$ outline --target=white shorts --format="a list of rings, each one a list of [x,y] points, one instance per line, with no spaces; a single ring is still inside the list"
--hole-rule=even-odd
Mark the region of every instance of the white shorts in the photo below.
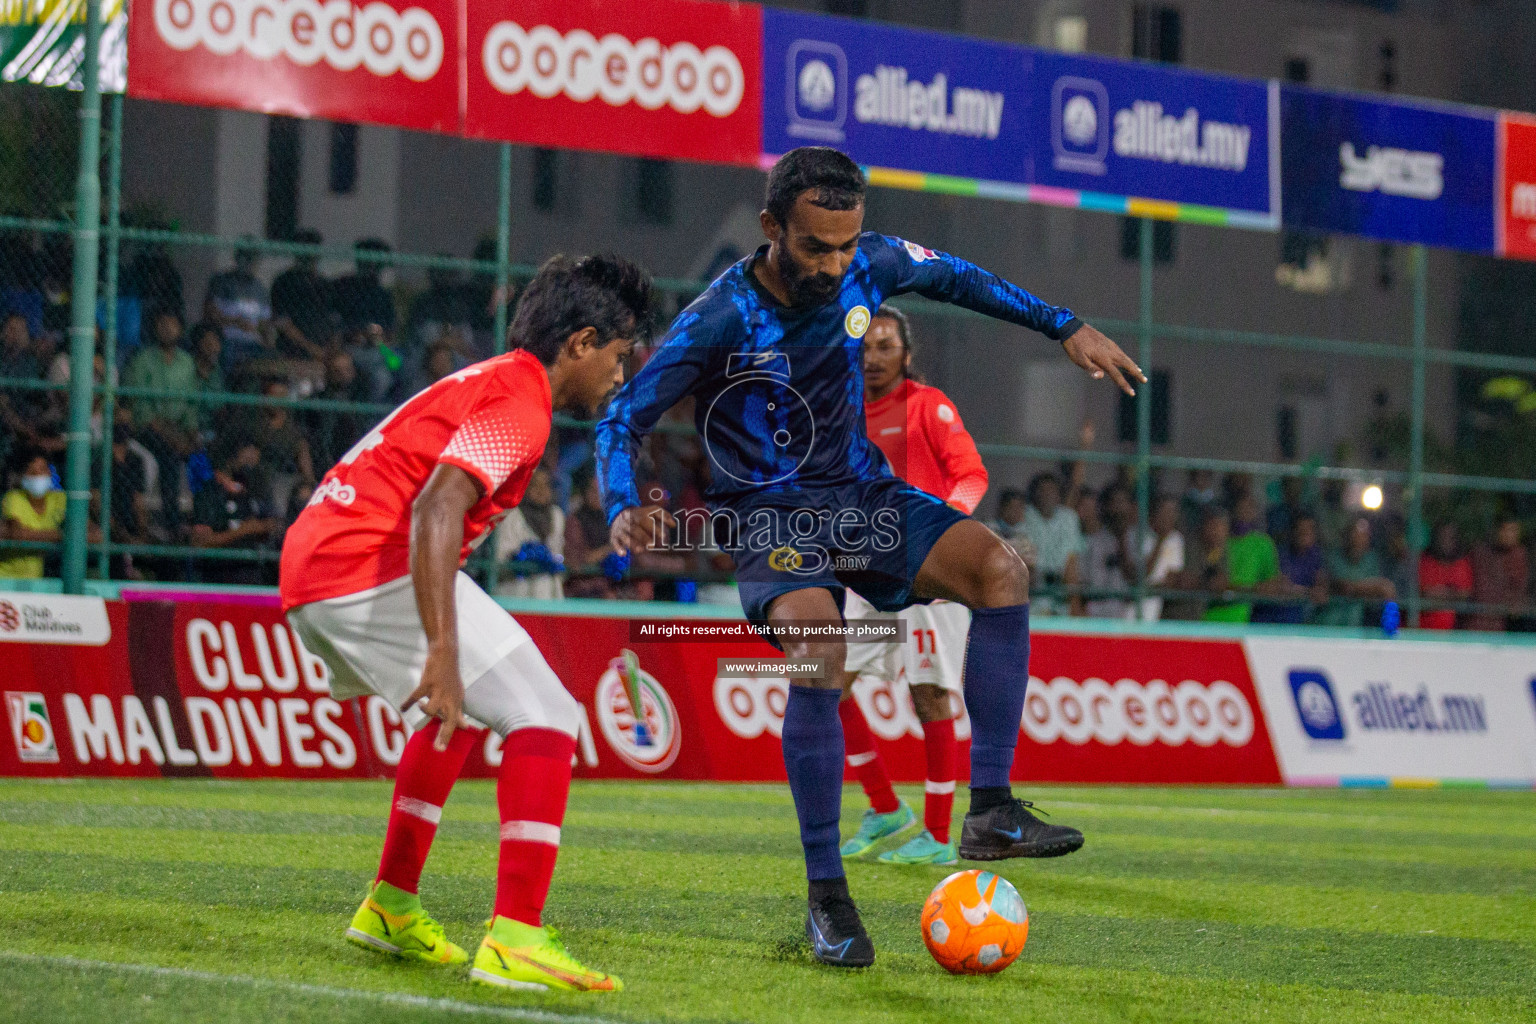
[[[901,644],[848,644],[845,670],[860,676],[890,682],[902,679],[909,685],[936,685],[955,693],[961,693],[965,650],[971,616],[968,608],[956,602],[936,601],[929,604],[913,605],[896,614],[905,624],[906,634]],[[885,616],[852,591],[847,590],[845,605],[845,619],[850,621]]]
[[[339,700],[373,693],[388,701],[398,712],[419,683],[427,658],[428,646],[410,576],[365,591],[303,605],[288,611],[288,620],[307,648],[325,661],[331,672],[330,693]],[[501,734],[523,727],[555,728],[575,734],[580,708],[544,661],[526,631],[467,575],[459,572],[455,588],[460,674],[465,687],[464,711],[476,727],[491,727]],[[403,715],[414,729],[427,721],[419,703]]]

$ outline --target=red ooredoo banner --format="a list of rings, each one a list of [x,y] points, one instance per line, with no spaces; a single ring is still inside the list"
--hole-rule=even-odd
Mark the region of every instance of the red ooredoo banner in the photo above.
[[[1500,255],[1536,261],[1536,119],[1506,113],[1501,119],[1501,181],[1497,201],[1500,207],[1498,216]]]
[[[129,17],[129,96],[343,121],[376,123],[426,130],[457,132],[461,128],[459,24],[461,0],[328,0],[136,0]]]
[[[652,0],[643,4],[613,0],[480,0],[467,6],[467,99],[465,131],[472,136],[550,146],[725,163],[756,164],[761,146],[761,10],[755,6],[674,0]]]

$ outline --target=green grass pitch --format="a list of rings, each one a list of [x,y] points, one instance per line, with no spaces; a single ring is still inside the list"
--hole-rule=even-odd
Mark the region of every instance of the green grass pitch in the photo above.
[[[471,987],[462,972],[401,965],[347,946],[339,938],[375,867],[391,791],[386,783],[68,782],[0,781],[0,975],[9,1020],[20,1022],[346,1022],[535,1020],[908,1022],[1273,1021],[1359,1022],[1536,1021],[1536,794],[1474,791],[1296,791],[1030,787],[1027,794],[1089,837],[1082,852],[1059,860],[1002,864],[1030,907],[1031,937],[1020,961],[997,977],[952,978],[926,956],[917,925],[920,902],[947,870],[852,864],[850,879],[879,952],[875,968],[850,973],[814,965],[803,940],[803,885],[793,811],[784,786],[582,782],[575,785],[548,915],[580,958],[621,975],[628,990],[615,996],[530,996]],[[462,783],[450,801],[422,886],[427,906],[466,947],[476,943],[493,894],[497,825],[492,784]],[[857,790],[845,791],[845,832],[863,807]]]

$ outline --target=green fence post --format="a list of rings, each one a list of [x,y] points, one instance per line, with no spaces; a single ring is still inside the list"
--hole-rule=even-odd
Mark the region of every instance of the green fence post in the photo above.
[[[1413,626],[1419,625],[1421,605],[1418,570],[1424,532],[1423,493],[1427,344],[1427,254],[1424,245],[1414,245],[1411,250],[1413,287],[1412,360],[1412,397],[1410,459],[1407,484],[1409,500],[1408,535],[1409,564],[1407,605],[1408,623]]]
[[[499,158],[495,287],[494,352],[502,355],[507,349],[507,304],[504,300],[509,282],[510,246],[512,146],[508,143],[502,143],[499,148]],[[500,566],[496,548],[496,539],[493,535],[486,544],[490,557],[486,575],[487,590],[494,594],[499,580]]]
[[[101,0],[87,0],[82,76],[84,86],[79,109],[80,134],[73,234],[73,287],[71,298],[69,419],[67,432],[66,491],[67,502],[63,547],[63,591],[68,594],[82,593],[86,567],[90,489],[90,418],[93,389],[93,362],[100,225],[100,120],[99,53],[101,30]]]
[[[101,543],[99,549],[99,574],[102,579],[110,579],[113,450],[113,426],[115,418],[116,387],[115,374],[118,321],[117,310],[119,257],[123,96],[118,92],[110,97],[106,239],[104,356],[107,372],[103,388],[101,469],[99,478]]]
[[[1140,224],[1139,272],[1138,364],[1149,377],[1149,383],[1139,387],[1136,398],[1137,430],[1137,481],[1136,488],[1137,516],[1135,557],[1141,558],[1149,528],[1151,492],[1151,396],[1153,313],[1154,223],[1150,218],[1142,218]],[[1151,565],[1144,563],[1142,572],[1136,574],[1134,589],[1135,618],[1140,621],[1142,614],[1142,600],[1146,587],[1145,576]]]

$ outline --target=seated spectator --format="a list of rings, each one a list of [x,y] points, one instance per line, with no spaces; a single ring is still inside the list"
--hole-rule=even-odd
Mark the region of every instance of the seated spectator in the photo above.
[[[1239,486],[1234,490],[1239,496],[1234,506],[1230,523],[1230,536],[1226,543],[1225,572],[1225,588],[1251,595],[1275,594],[1290,597],[1293,588],[1280,574],[1278,552],[1273,540],[1262,530],[1257,499]],[[1251,621],[1253,608],[1252,600],[1212,601],[1203,616],[1206,621],[1238,622],[1243,623]],[[1242,478],[1229,475],[1227,479],[1230,484]]]
[[[503,573],[496,591],[497,595],[552,600],[563,598],[563,559],[565,547],[566,516],[555,503],[551,472],[541,465],[532,475],[522,501],[508,513],[496,531],[495,554]]]
[[[26,316],[12,311],[0,324],[0,377],[39,380],[43,377],[43,368],[37,358]],[[0,394],[0,414],[6,427],[21,436],[29,438],[32,433],[32,423],[40,414],[46,402],[45,392],[31,390],[16,390]]]
[[[997,518],[987,525],[1002,539],[1007,540],[1023,533],[1023,523],[1027,506],[1025,493],[1017,489],[1005,489],[1000,496],[997,513]]]
[[[140,441],[151,451],[157,464],[162,520],[166,529],[175,537],[181,523],[180,500],[182,476],[186,460],[199,445],[199,415],[197,407],[188,400],[168,398],[134,398],[125,403],[131,410]],[[130,387],[194,394],[202,389],[194,359],[181,345],[183,335],[180,317],[171,309],[161,309],[151,316],[151,345],[140,350],[129,364],[125,374],[125,384]]]
[[[1266,514],[1266,530],[1283,550],[1288,544],[1294,521],[1306,512],[1303,500],[1305,482],[1300,476],[1287,476],[1279,480],[1280,501],[1270,506]]]
[[[1317,621],[1322,624],[1358,627],[1367,623],[1366,602],[1377,603],[1396,599],[1396,589],[1386,577],[1380,557],[1372,545],[1372,527],[1369,518],[1360,516],[1355,518],[1344,538],[1344,548],[1330,553],[1327,559],[1328,574],[1335,599],[1319,615]],[[1379,621],[1379,609],[1372,607],[1370,621]]]
[[[136,247],[136,252],[122,276],[120,290],[125,295],[137,297],[145,307],[174,309],[179,314],[185,310],[183,280],[168,252],[166,243],[158,241],[140,241],[132,244]],[[144,228],[167,230],[170,224],[149,222],[138,224]]]
[[[318,273],[318,254],[296,255],[292,266],[277,276],[271,288],[271,307],[278,352],[282,355],[321,362],[331,338],[340,323],[340,318],[333,308],[331,283]],[[292,240],[297,243],[318,246],[323,242],[320,233],[312,229],[303,229],[295,233]]]
[[[459,362],[453,347],[444,341],[439,341],[430,345],[420,356],[420,364],[410,376],[411,383],[407,390],[396,394],[397,401],[402,401],[459,369]]]
[[[1509,612],[1477,612],[1467,616],[1464,627],[1469,630],[1504,631],[1510,627],[1511,620],[1523,616],[1528,603],[1527,590],[1530,579],[1528,553],[1521,543],[1521,524],[1512,514],[1504,513],[1496,520],[1491,542],[1480,545],[1473,551],[1471,558],[1473,574],[1473,601],[1479,603],[1512,606]]]
[[[111,451],[110,484],[110,518],[109,537],[114,544],[142,544],[150,542],[146,497],[148,474],[145,458],[132,442],[127,424],[120,422],[114,429]],[[93,453],[92,482],[92,516],[95,523],[102,522],[102,493],[100,489],[102,474],[99,455]],[[111,573],[114,578],[142,579],[144,574],[134,566],[132,556],[113,553]]]
[[[376,414],[330,410],[310,410],[303,416],[312,459],[317,475],[321,475],[332,466],[366,434],[379,419]],[[349,402],[364,402],[366,396],[352,357],[347,351],[335,351],[326,358],[326,378],[324,387],[312,397],[318,400]]]
[[[227,390],[222,365],[222,335],[218,328],[211,324],[201,323],[191,329],[191,349],[198,381],[198,390],[205,394],[223,393]],[[212,417],[219,415],[223,407],[212,403],[201,403],[199,418],[205,429],[209,429]]]
[[[356,261],[354,273],[336,280],[332,287],[333,301],[343,328],[362,329],[377,328],[387,337],[393,335],[396,325],[395,301],[383,282],[383,265],[378,259],[360,259]],[[390,253],[390,247],[380,239],[364,239],[356,242],[355,249],[358,253],[385,254]]]
[[[1026,508],[1023,523],[1023,530],[1035,549],[1038,572],[1032,576],[1032,588],[1060,588],[1079,585],[1083,538],[1078,513],[1060,504],[1061,490],[1060,483],[1052,473],[1039,473],[1031,480],[1028,489],[1029,504]],[[1032,602],[1036,614],[1055,614],[1067,605],[1061,597],[1042,594]]]
[[[1215,485],[1214,473],[1209,470],[1189,470],[1186,489],[1181,500],[1181,528],[1187,535],[1198,538],[1203,532],[1206,521],[1206,513],[1218,500]]]
[[[1111,486],[1096,500],[1090,492],[1085,493],[1079,503],[1079,521],[1084,534],[1084,584],[1091,591],[1119,592],[1129,596],[1132,560],[1128,543],[1134,544],[1134,538],[1128,536],[1127,531],[1134,527],[1135,509],[1129,493],[1120,487]],[[1104,618],[1129,618],[1133,607],[1127,598],[1100,595],[1087,598],[1084,608],[1088,616]]]
[[[1474,581],[1471,560],[1461,552],[1457,527],[1453,521],[1442,521],[1434,530],[1431,548],[1421,555],[1419,566],[1419,582],[1421,598],[1430,605],[1437,601],[1452,602],[1469,600],[1474,590]],[[1456,613],[1453,609],[1436,608],[1422,611],[1420,615],[1420,628],[1444,630],[1455,629]]]
[[[56,486],[53,470],[45,456],[35,453],[27,453],[21,462],[15,488],[7,491],[0,501],[0,517],[3,521],[4,536],[11,540],[54,542],[61,541],[66,505],[66,494]],[[0,555],[0,578],[41,578],[44,574],[44,554],[40,551],[13,550]]]
[[[298,425],[293,410],[285,405],[261,406],[246,430],[246,435],[254,440],[261,452],[261,464],[270,475],[272,508],[279,511],[286,510],[292,493],[296,487],[312,488],[317,479],[308,440]],[[263,397],[284,402],[292,397],[289,385],[283,380],[268,380],[263,387]]]
[[[216,457],[212,479],[205,483],[195,494],[190,542],[193,547],[203,548],[256,550],[271,539],[279,525],[261,494],[259,472],[261,453],[255,442],[247,440],[224,445]],[[260,563],[255,561],[210,558],[200,562],[199,573],[203,581],[232,584],[261,584],[265,578]]]
[[[1214,502],[1204,507],[1201,521],[1193,538],[1183,571],[1170,577],[1176,589],[1203,592],[1198,596],[1183,597],[1165,602],[1162,619],[1202,619],[1213,595],[1219,595],[1228,589],[1228,542],[1230,538],[1230,519],[1226,510]],[[1189,508],[1181,503],[1181,510]]]
[[[590,463],[585,463],[573,473],[573,488],[578,503],[566,520],[564,549],[567,570],[570,575],[566,582],[565,593],[567,597],[612,598],[618,593],[614,583],[602,574],[604,560],[611,554],[608,523],[594,469]]]
[[[1315,516],[1298,509],[1287,522],[1285,539],[1279,546],[1278,557],[1281,576],[1301,593],[1305,593],[1309,601],[1321,608],[1329,599],[1330,589],[1324,554],[1319,543],[1318,525]],[[1255,608],[1251,622],[1299,624],[1307,621],[1309,610],[1307,603],[1297,600],[1290,603],[1262,605]]]
[[[1138,571],[1145,571],[1145,585],[1151,588],[1174,586],[1185,567],[1185,540],[1178,528],[1180,509],[1180,500],[1170,495],[1164,495],[1154,499],[1149,524],[1152,533],[1146,538],[1138,564]],[[1164,600],[1161,596],[1145,597],[1141,604],[1141,621],[1158,621],[1162,616]],[[1135,524],[1126,529],[1126,550],[1135,550]]]
[[[276,348],[271,326],[271,310],[267,287],[254,275],[260,257],[253,248],[242,247],[235,250],[233,268],[214,275],[209,281],[203,311],[203,319],[221,329],[223,367],[232,374],[240,364],[258,356],[271,355]]]
[[[453,347],[456,354],[468,361],[474,361],[476,357],[473,343],[474,319],[465,285],[458,271],[450,268],[433,267],[427,270],[428,288],[413,300],[403,334],[403,347],[407,352],[420,353],[440,341],[445,341]]]

